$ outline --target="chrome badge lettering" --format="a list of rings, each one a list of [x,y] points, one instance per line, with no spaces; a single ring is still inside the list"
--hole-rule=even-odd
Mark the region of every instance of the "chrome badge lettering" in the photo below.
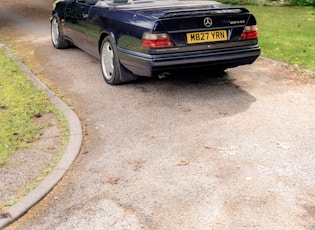
[[[230,25],[236,25],[241,24],[245,24],[245,20],[240,20],[238,21],[230,21]]]

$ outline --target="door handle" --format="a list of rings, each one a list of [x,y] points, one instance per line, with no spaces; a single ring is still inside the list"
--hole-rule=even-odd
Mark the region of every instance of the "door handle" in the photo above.
[[[89,14],[82,14],[83,19],[84,19],[88,18]]]

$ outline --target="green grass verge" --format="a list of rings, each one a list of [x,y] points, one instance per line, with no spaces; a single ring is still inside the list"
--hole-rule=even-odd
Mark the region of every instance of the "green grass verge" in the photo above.
[[[34,125],[33,120],[36,116],[40,116],[42,114],[54,111],[54,107],[50,103],[48,99],[44,93],[35,87],[33,83],[29,81],[20,68],[14,60],[6,56],[2,50],[0,50],[0,128],[0,166],[6,162],[9,155],[18,149],[25,146],[37,138],[37,133],[42,127],[38,125]]]
[[[235,5],[239,5],[243,6],[252,12],[256,18],[259,30],[259,43],[262,49],[262,55],[270,58],[306,68],[315,71],[315,7],[288,6],[287,4],[292,4],[292,2],[300,0],[286,0],[282,1],[262,0],[220,0],[220,2]],[[301,0],[301,2],[309,2],[315,3],[315,0]],[[293,5],[304,5],[306,4],[296,4]]]
[[[268,6],[246,6],[255,16],[257,20],[259,31],[259,43],[262,49],[262,55],[274,59],[289,63],[290,64],[295,64],[315,71],[315,8],[311,7],[290,7]]]

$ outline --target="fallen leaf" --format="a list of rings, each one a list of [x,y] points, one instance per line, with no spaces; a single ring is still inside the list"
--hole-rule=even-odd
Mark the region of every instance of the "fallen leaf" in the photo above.
[[[121,178],[110,178],[107,180],[107,184],[108,183],[112,185],[114,185],[118,184],[118,183],[120,179]]]
[[[145,160],[139,159],[134,162],[134,166],[133,170],[136,171],[137,171],[143,167],[144,161]]]
[[[192,110],[190,108],[186,107],[179,107],[180,110],[184,112],[189,112]]]
[[[183,166],[188,164],[190,162],[186,160],[182,160],[180,161],[175,165],[178,166]]]
[[[8,217],[12,218],[11,214],[7,211],[2,209],[0,209],[0,216],[3,217]]]

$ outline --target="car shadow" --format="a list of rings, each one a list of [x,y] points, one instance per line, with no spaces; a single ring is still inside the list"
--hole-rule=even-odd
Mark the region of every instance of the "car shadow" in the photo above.
[[[172,83],[181,85],[182,84],[204,84],[209,86],[219,84],[217,83],[222,84],[223,80],[227,84],[232,84],[234,80],[235,79],[231,79],[228,71],[213,69],[203,69],[199,70],[193,69],[189,69],[185,70],[181,70],[170,72],[166,74],[157,75],[157,76],[149,78],[147,77],[139,77],[139,79],[132,83],[140,84],[148,82],[152,82],[159,81]]]
[[[242,112],[248,109],[257,99],[236,83],[238,77],[233,74],[233,79],[230,73],[228,72],[232,70],[222,71],[204,70],[198,71],[191,70],[187,71],[179,71],[170,75],[167,77],[162,79],[154,78],[141,78],[131,84],[127,84],[125,87],[131,87],[137,91],[141,91],[147,97],[159,98],[160,104],[171,107],[182,108],[186,108],[185,111],[202,111],[208,114],[209,118],[214,119],[234,115]]]

